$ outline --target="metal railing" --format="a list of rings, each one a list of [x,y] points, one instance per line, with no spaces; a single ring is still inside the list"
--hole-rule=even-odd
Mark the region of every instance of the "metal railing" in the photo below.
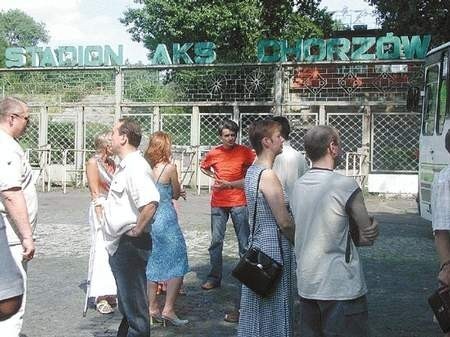
[[[51,147],[49,144],[42,146],[38,148],[29,148],[25,150],[25,155],[33,171],[38,171],[37,176],[34,177],[36,184],[40,179],[41,185],[41,190],[45,192],[45,184],[47,181],[47,191],[50,191],[51,185],[51,176],[49,168],[49,165],[52,159],[51,154],[52,154]],[[34,158],[36,154],[37,158]]]
[[[75,175],[71,177],[74,182],[74,186],[81,186],[79,185],[85,186],[87,181],[85,176],[86,166],[86,155],[89,153],[95,153],[95,150],[65,149],[63,152],[63,159],[62,163],[63,167],[63,180],[62,178],[63,193],[66,193],[67,189],[68,173],[74,173]],[[76,154],[80,154],[77,159],[73,165],[73,167],[69,166],[67,162],[69,152],[70,153],[74,153],[74,159]]]
[[[365,159],[368,157],[364,154],[356,152],[346,152],[345,163],[345,175],[352,177],[356,180],[361,187],[363,187],[365,180],[368,175],[363,172],[364,164]]]

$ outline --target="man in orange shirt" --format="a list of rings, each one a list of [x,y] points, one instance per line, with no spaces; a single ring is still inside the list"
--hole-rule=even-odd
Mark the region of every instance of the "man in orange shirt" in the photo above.
[[[201,164],[201,169],[203,173],[215,179],[212,191],[211,204],[211,224],[212,240],[209,248],[211,269],[207,277],[207,281],[200,286],[205,290],[210,290],[220,286],[222,275],[222,256],[223,244],[227,222],[230,215],[233,223],[239,246],[239,253],[241,257],[247,248],[249,234],[247,204],[243,187],[245,174],[249,166],[253,163],[255,156],[252,150],[245,146],[236,144],[236,138],[239,127],[234,121],[226,120],[219,127],[219,136],[223,144],[218,146],[207,153]]]

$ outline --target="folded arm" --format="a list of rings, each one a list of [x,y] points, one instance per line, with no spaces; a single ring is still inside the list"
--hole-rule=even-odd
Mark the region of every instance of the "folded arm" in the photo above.
[[[130,230],[127,234],[130,236],[137,237],[141,235],[144,231],[148,223],[150,223],[150,222],[154,215],[156,211],[158,206],[158,202],[151,202],[139,208],[139,215],[137,221],[136,226]],[[150,230],[151,233],[151,227],[149,230]]]
[[[350,202],[348,209],[349,214],[352,218],[357,226],[359,231],[359,245],[372,245],[376,239],[378,235],[378,222],[374,218],[369,216],[365,205],[363,195],[360,189]]]

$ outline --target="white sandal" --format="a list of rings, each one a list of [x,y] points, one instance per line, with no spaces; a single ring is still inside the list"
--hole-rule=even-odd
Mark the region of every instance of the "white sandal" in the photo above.
[[[100,300],[96,305],[96,310],[102,314],[110,314],[114,312],[114,310],[107,300]]]

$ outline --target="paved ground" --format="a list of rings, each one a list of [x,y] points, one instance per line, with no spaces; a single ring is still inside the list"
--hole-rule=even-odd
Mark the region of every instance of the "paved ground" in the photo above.
[[[90,309],[86,318],[82,317],[89,248],[89,233],[87,218],[88,195],[86,191],[72,191],[65,195],[59,192],[43,193],[39,194],[40,214],[37,230],[37,255],[29,266],[29,297],[22,337],[67,337],[114,336],[120,320],[120,314],[103,316]],[[368,201],[369,209],[380,221],[381,233],[378,241],[374,247],[361,249],[369,288],[370,320],[373,337],[427,337],[440,336],[439,329],[432,321],[432,315],[425,301],[436,285],[436,271],[438,267],[430,225],[417,217],[414,199],[389,199],[370,197]],[[179,202],[182,227],[187,241],[191,272],[184,278],[188,295],[179,298],[177,311],[180,317],[190,319],[190,324],[184,328],[168,327],[152,327],[152,336],[220,336],[236,336],[236,325],[222,321],[224,312],[233,307],[233,300],[238,288],[229,273],[232,267],[237,261],[237,249],[232,228],[228,230],[224,253],[225,277],[221,289],[205,292],[198,287],[208,271],[209,217],[209,195],[194,196],[189,194],[188,200]]]

